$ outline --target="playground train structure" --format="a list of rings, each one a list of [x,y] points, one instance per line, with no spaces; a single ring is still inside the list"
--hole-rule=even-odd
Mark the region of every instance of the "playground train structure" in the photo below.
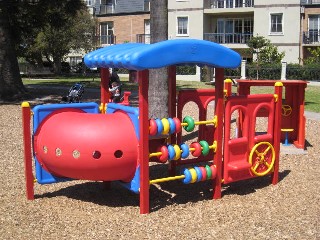
[[[212,181],[213,199],[221,198],[223,184],[270,175],[272,184],[278,183],[280,142],[286,139],[304,148],[304,129],[303,102],[288,103],[291,118],[293,114],[300,121],[297,126],[289,125],[295,121],[283,120],[288,125],[282,126],[281,121],[284,117],[282,105],[283,82],[267,82],[274,87],[274,92],[269,94],[250,94],[245,83],[240,84],[242,94],[231,94],[231,80],[224,81],[224,68],[237,68],[242,60],[239,54],[225,47],[208,41],[190,39],[188,40],[170,40],[152,44],[131,43],[115,45],[96,50],[86,55],[84,61],[87,66],[101,68],[101,105],[93,102],[36,105],[32,110],[28,102],[22,102],[25,171],[27,199],[34,199],[34,183],[49,184],[62,181],[83,180],[110,182],[116,181],[130,190],[140,195],[140,213],[144,214],[150,212],[149,193],[150,184],[179,180],[186,184],[204,181]],[[108,84],[109,78],[109,68],[124,68],[137,71],[139,91],[138,107],[109,102]],[[148,105],[149,69],[168,67],[169,97],[169,117],[149,119]],[[183,64],[216,67],[215,89],[181,90],[177,95],[176,88],[176,65]],[[163,178],[150,179],[150,160],[169,165],[169,176],[165,173]],[[199,109],[198,121],[190,116],[182,116],[183,108],[189,102],[194,102]],[[188,144],[182,142],[182,131],[191,132],[195,130],[198,125],[198,140]],[[267,120],[264,132],[256,132],[257,119],[262,116]],[[214,102],[214,113],[207,117],[207,110],[210,102]],[[282,129],[294,129],[289,136]],[[236,124],[236,132],[233,131],[232,124]]]

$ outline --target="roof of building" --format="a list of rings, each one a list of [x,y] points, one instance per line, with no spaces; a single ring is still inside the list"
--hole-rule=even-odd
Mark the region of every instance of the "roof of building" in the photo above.
[[[169,66],[171,65],[196,64],[200,66],[206,65],[214,67],[225,68],[235,68],[239,66],[241,62],[241,57],[237,52],[218,44],[203,40],[189,39],[169,40],[152,44],[130,43],[119,44],[110,46],[93,51],[84,56],[84,63],[90,68],[100,67],[105,68],[124,68],[132,70],[140,70],[158,68]]]

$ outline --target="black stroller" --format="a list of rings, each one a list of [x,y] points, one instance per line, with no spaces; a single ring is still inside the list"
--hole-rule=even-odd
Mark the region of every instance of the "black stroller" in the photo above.
[[[84,85],[79,83],[75,83],[69,90],[68,96],[62,97],[62,102],[75,103],[79,103],[81,99],[84,92]]]

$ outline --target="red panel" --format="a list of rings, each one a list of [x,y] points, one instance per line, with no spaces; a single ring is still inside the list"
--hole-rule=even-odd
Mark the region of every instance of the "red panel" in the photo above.
[[[289,134],[289,142],[294,143],[295,146],[299,148],[304,148],[305,142],[305,129],[306,125],[305,122],[304,109],[305,89],[307,85],[307,81],[297,80],[262,80],[237,80],[238,84],[238,91],[239,95],[250,95],[250,87],[255,86],[273,86],[277,82],[281,82],[285,88],[285,97],[283,105],[287,105],[291,106],[292,110],[291,114],[287,116],[282,116],[282,121],[281,128],[290,129],[294,129],[294,131]],[[286,135],[282,132],[281,141],[284,141]]]
[[[225,134],[224,157],[224,183],[229,183],[254,177],[250,169],[249,159],[250,151],[257,143],[265,141],[273,144],[274,122],[274,96],[271,94],[266,94],[264,95],[257,95],[239,96],[229,97],[225,109]],[[268,123],[267,132],[261,135],[255,136],[256,118],[261,116],[261,112],[264,112],[263,116],[268,117]],[[240,134],[238,138],[230,138],[231,127],[231,115],[237,111],[239,112],[238,126]]]

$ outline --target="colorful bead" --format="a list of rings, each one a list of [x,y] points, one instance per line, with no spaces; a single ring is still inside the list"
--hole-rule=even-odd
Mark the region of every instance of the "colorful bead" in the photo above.
[[[163,129],[163,125],[161,120],[157,118],[155,120],[157,124],[157,134],[160,135],[162,133]]]
[[[182,173],[186,176],[185,177],[183,180],[184,185],[185,184],[189,184],[191,182],[192,178],[191,174],[189,170],[190,169],[185,168],[187,169],[184,169],[184,173]]]
[[[202,173],[199,167],[194,167],[195,170],[197,175],[197,182],[200,182],[202,178]]]
[[[208,141],[203,140],[199,142],[202,148],[202,154],[203,156],[207,156],[210,150],[209,145],[207,142]]]
[[[157,124],[155,120],[154,119],[150,119],[149,122],[149,134],[153,136],[157,134]]]
[[[189,116],[187,116],[183,119],[183,123],[187,123],[187,126],[184,126],[184,129],[188,132],[190,132],[194,130],[195,126],[195,124],[193,118]]]
[[[184,143],[180,145],[181,151],[182,149],[181,158],[187,158],[188,157],[190,152],[189,153],[189,148],[187,144]]]
[[[181,150],[179,146],[175,144],[174,143],[173,147],[175,151],[175,155],[174,160],[176,160],[180,159],[181,154]]]
[[[162,134],[165,135],[169,133],[170,127],[169,122],[166,118],[162,118],[161,120],[163,127],[163,129]]]
[[[215,179],[216,178],[217,170],[215,165],[211,165],[210,168],[212,172],[212,174],[211,179]]]
[[[166,146],[162,146],[160,149],[160,151],[162,154],[162,155],[158,157],[160,161],[160,162],[165,163],[168,159],[169,154],[168,152],[168,148]]]
[[[207,180],[207,173],[205,167],[201,166],[200,168],[199,166],[200,172],[201,170],[202,176],[201,181],[203,181]]]
[[[167,148],[168,148],[169,158],[168,156],[169,160],[173,160],[175,156],[175,150],[173,146],[172,145],[168,145]]]
[[[190,144],[190,148],[194,148],[195,150],[191,152],[194,157],[198,157],[200,156],[202,151],[200,143],[196,142],[194,142]]]
[[[168,120],[169,124],[169,130],[170,128],[169,132],[170,134],[174,134],[176,130],[176,126],[174,120],[171,118],[166,119]]]
[[[211,179],[212,175],[212,171],[210,167],[207,165],[205,167],[207,174],[207,180]]]
[[[194,168],[190,168],[189,171],[191,175],[192,178],[191,183],[195,183],[197,180],[197,173],[195,169]]]
[[[182,129],[181,122],[178,118],[174,117],[173,120],[175,124],[175,132],[177,133],[181,132]]]

